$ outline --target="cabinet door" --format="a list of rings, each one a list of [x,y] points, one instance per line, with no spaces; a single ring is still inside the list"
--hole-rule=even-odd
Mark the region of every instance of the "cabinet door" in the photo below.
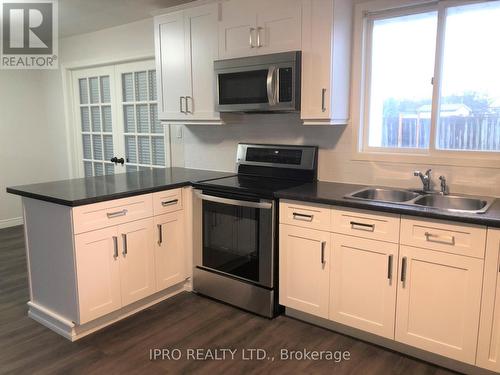
[[[470,364],[475,364],[481,297],[481,292],[483,269],[483,260],[435,251],[405,246],[400,246],[400,269],[398,287],[395,339],[409,345]]]
[[[280,225],[280,247],[279,256],[280,278],[279,301],[282,305],[324,318],[328,318],[329,288],[329,281],[330,271],[329,267],[330,255],[330,233],[288,225]]]
[[[186,107],[185,98],[187,94],[187,65],[185,59],[185,45],[184,22],[183,12],[177,12],[155,17],[155,47],[156,55],[159,116],[160,120],[174,120],[185,119],[186,115],[185,113]]]
[[[333,6],[333,1],[315,0],[304,0],[303,8],[302,41],[302,82],[301,119],[330,119],[330,99],[332,52]]]
[[[256,36],[257,54],[264,54],[300,50],[301,46],[301,0],[259,0],[254,2],[257,9],[257,25]]]
[[[75,242],[76,264],[79,304],[79,324],[82,324],[119,309],[122,305],[121,300],[120,282],[119,249],[117,234],[117,227],[110,227],[105,229],[93,231],[81,234],[75,236]]]
[[[214,3],[185,10],[185,30],[186,60],[188,68],[187,83],[188,88],[187,97],[187,118],[199,120],[220,120],[219,114],[214,111],[214,72],[213,64],[218,56],[218,34],[217,15],[218,5]]]
[[[184,236],[183,211],[179,211],[173,213],[161,215],[154,218],[154,226],[157,230],[155,242],[156,288],[159,290],[165,289],[185,280],[186,276],[186,258]]]
[[[153,219],[149,218],[120,225],[118,228],[119,238],[121,242],[120,265],[121,285],[122,302],[124,306],[148,296],[154,293],[156,289],[155,282],[154,251],[154,240]]]
[[[332,235],[332,253],[330,265],[331,274],[330,299],[330,319],[346,325],[392,339],[394,338],[394,332],[396,301],[398,245],[390,243],[341,235]]]
[[[306,125],[343,125],[348,123],[349,116],[351,36],[353,4],[351,0],[303,0],[302,13],[302,80],[301,103],[301,117]]]
[[[256,9],[254,1],[240,0],[230,0],[219,5],[221,8],[219,22],[219,58],[223,59],[254,55],[257,53],[257,22]]]
[[[500,372],[500,229],[488,229],[488,241],[486,254],[482,304],[480,325],[477,358],[476,365],[496,372]]]

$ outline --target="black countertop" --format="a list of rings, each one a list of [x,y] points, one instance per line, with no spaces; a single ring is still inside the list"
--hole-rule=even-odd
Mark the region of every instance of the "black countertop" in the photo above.
[[[355,191],[366,187],[366,185],[359,185],[317,181],[319,182],[305,184],[285,190],[281,190],[275,194],[276,198],[318,203],[384,212],[439,219],[496,227],[500,228],[500,199],[497,199],[485,214],[448,212],[435,209],[417,206],[406,206],[398,204],[377,202],[371,202],[344,198],[344,196]]]
[[[179,168],[166,168],[95,177],[74,179],[12,187],[7,188],[7,192],[22,196],[72,207],[83,205],[186,186],[196,185],[205,181],[234,176],[235,173]],[[418,206],[408,206],[391,203],[373,202],[349,199],[343,197],[348,194],[367,186],[361,185],[319,181],[312,183],[308,183],[282,190],[275,191],[274,196],[279,199],[286,199],[363,209],[462,222],[500,228],[500,198],[495,202],[486,213],[482,214],[449,212]],[[217,186],[224,182],[213,182]],[[225,181],[234,181],[230,179]]]
[[[156,169],[103,176],[73,179],[20,186],[8,187],[6,192],[26,197],[72,207],[143,194],[174,188],[192,185],[194,183],[236,175],[231,173],[181,168],[167,168],[165,169]]]

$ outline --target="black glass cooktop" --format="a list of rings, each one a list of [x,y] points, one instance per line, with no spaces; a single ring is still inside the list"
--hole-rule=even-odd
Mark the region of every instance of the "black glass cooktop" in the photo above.
[[[274,192],[298,186],[307,183],[304,181],[275,178],[264,177],[252,175],[241,175],[217,179],[195,184],[195,187],[200,188],[208,188],[220,190],[263,195],[272,199]]]

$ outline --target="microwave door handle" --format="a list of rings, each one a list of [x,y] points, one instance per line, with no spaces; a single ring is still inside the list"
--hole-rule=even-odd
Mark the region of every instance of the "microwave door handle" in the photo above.
[[[277,104],[276,95],[275,77],[277,70],[277,66],[273,65],[269,67],[267,78],[267,92],[269,105],[273,106]]]
[[[257,202],[238,200],[219,197],[203,194],[199,192],[196,192],[197,196],[202,200],[231,205],[238,206],[253,208],[264,209],[271,209],[273,205],[271,201],[263,201]]]

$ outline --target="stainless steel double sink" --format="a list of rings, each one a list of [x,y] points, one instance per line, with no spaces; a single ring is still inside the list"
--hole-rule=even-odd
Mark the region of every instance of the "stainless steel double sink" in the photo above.
[[[345,196],[345,198],[376,202],[381,202],[397,204],[431,208],[444,211],[481,214],[486,212],[494,202],[495,198],[483,197],[479,197],[456,195],[442,195],[438,192],[434,193],[419,191],[398,189],[366,187]]]

